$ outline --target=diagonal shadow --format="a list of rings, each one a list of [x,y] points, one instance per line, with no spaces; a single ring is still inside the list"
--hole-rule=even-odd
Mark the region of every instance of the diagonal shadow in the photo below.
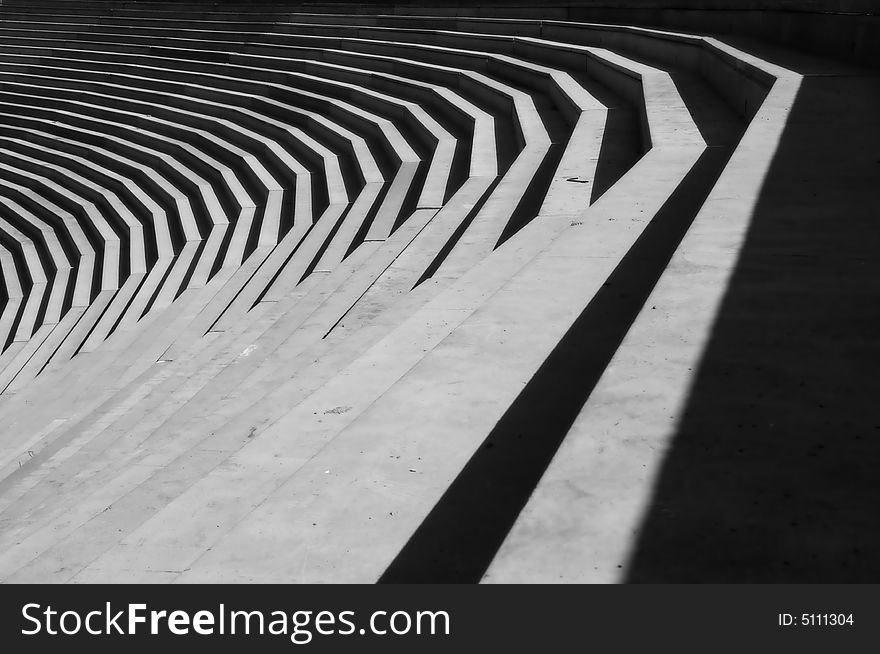
[[[481,579],[587,399],[723,169],[741,133],[743,122],[720,106],[720,100],[704,88],[705,84],[690,75],[675,72],[671,74],[709,146],[679,186],[675,189],[606,282],[544,362],[379,580],[383,583],[442,582],[475,583]]]
[[[880,576],[880,292],[880,76],[807,76],[804,80],[756,206],[748,233],[679,426],[665,460],[627,572],[628,582],[878,582]]]
[[[688,176],[662,207],[645,231],[484,441],[380,579],[378,583],[475,583],[480,580],[628,329],[680,241],[729,155],[729,148],[707,148]]]

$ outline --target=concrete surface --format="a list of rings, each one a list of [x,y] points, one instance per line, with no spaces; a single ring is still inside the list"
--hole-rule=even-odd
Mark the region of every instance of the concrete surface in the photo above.
[[[755,8],[663,9],[647,20],[643,2],[612,10],[592,2],[546,7],[493,3],[470,16],[389,6],[385,13],[336,7],[226,6],[17,0],[0,5],[0,561],[0,580],[12,582],[436,582],[875,581],[880,577],[875,386],[877,363],[876,190],[880,176],[880,76],[866,62],[872,17],[849,18],[811,54],[785,49],[779,43],[819,24],[816,13],[773,6],[766,29],[754,27]]]

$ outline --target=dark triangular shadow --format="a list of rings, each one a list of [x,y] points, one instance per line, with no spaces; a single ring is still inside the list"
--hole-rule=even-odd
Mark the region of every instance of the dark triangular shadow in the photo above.
[[[664,464],[628,570],[629,582],[862,582],[880,579],[880,284],[880,77],[819,76],[805,77],[754,212],[750,228],[696,377],[687,406]]]

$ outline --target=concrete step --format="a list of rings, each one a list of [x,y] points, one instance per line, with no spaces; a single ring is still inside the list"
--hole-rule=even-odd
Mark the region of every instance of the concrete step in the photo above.
[[[16,181],[25,179],[15,176],[13,167],[1,166],[0,170],[7,174],[2,191],[8,197],[26,205],[31,212],[39,216],[41,221],[52,226],[58,238],[60,245],[71,264],[73,277],[68,299],[71,306],[86,306],[90,299],[93,289],[98,286],[99,276],[95,271],[96,259],[95,252],[81,225],[75,216],[43,195]]]
[[[313,414],[315,410],[320,409],[319,414],[323,416],[322,425],[324,421],[332,423],[325,427],[319,424],[315,424],[313,420],[307,421],[311,426],[308,432],[315,435],[309,438],[308,440],[314,448],[321,440],[321,434],[339,427],[340,425],[351,424],[353,419],[357,418],[356,424],[361,424],[361,417],[358,417],[358,412],[370,406],[371,401],[369,398],[371,393],[381,393],[385,385],[379,385],[377,389],[376,379],[371,383],[362,383],[357,386],[367,394],[363,400],[358,401],[352,386],[352,380],[358,378],[347,375],[339,376],[339,381],[328,388],[317,397],[310,403],[298,407],[296,415],[300,415],[304,416]],[[394,376],[406,373],[407,368],[412,364],[412,357],[415,356],[417,360],[426,355],[422,346],[424,337],[417,337],[412,343],[413,350],[407,357],[401,356],[402,352],[396,351],[394,355],[390,355],[388,349],[391,342],[398,344],[407,341],[397,334],[394,334],[385,340],[384,348],[379,348],[379,352],[374,351],[373,355],[365,360],[362,366],[366,366],[365,370],[368,369],[373,371],[373,376],[378,375],[387,379],[389,377],[393,380]],[[269,454],[269,451],[250,447],[253,452],[252,456],[257,456],[261,461],[264,454],[275,461],[275,463],[268,463],[268,467],[263,467],[254,460],[248,460],[249,465],[259,465],[263,474],[252,477],[255,482],[258,478],[263,481],[262,485],[263,493],[271,493],[279,482],[271,480],[279,479],[278,475],[281,474],[283,480],[284,470],[289,470],[296,469],[298,463],[304,460],[302,454],[285,453],[282,459]],[[248,459],[241,458],[245,456],[243,449],[243,454],[237,456],[226,465],[222,466],[206,478],[203,482],[199,482],[192,490],[181,496],[180,503],[175,503],[173,506],[177,507],[192,502],[194,497],[203,497],[202,493],[209,489],[215,489],[220,478],[224,478],[235,469],[243,470],[242,463]],[[474,310],[472,309],[446,309],[439,312],[439,316],[431,321],[440,332],[433,336],[442,340],[443,335],[448,334],[450,329]],[[224,501],[223,506],[226,507],[226,514],[219,530],[216,531],[212,528],[216,535],[213,537],[222,536],[240,516],[236,507],[239,506],[237,497],[227,497],[227,501]],[[265,437],[270,439],[279,446],[281,446],[280,434],[284,433],[288,433],[282,422],[275,425],[269,430],[260,435],[256,435],[249,443],[255,443],[259,442],[259,438]],[[169,551],[168,547],[169,543],[158,543],[153,547],[150,548],[144,547],[144,552],[150,552],[149,556],[154,557],[166,555]],[[380,456],[377,452],[375,455],[368,454],[363,447],[355,449],[350,454],[356,459],[360,459],[366,456],[375,463],[378,456],[386,457],[387,453],[384,447]],[[256,493],[260,493],[259,489],[255,489],[252,484],[245,488],[240,489],[243,491],[241,495],[242,500],[249,497],[247,506],[253,506],[251,503],[254,499]],[[90,578],[100,578],[100,572],[101,568],[100,564],[96,564],[83,573],[83,579]],[[507,265],[522,266],[518,256],[512,256],[522,254],[509,249],[502,250],[497,253],[499,255],[503,252],[510,252],[511,255]],[[446,299],[441,300],[436,303],[436,307],[447,306],[459,306],[466,307],[469,305],[459,303],[464,300],[460,292],[452,296],[458,298],[459,302],[449,305]],[[424,332],[424,324],[419,320],[414,320],[410,322],[410,329],[414,331],[414,335]],[[484,298],[481,293],[475,290],[469,291],[470,297],[479,304]],[[237,579],[242,579],[249,574],[243,573],[237,562],[236,562],[233,575]],[[339,461],[347,460],[348,462],[343,464],[344,474],[348,477],[351,464],[351,457],[346,458]],[[124,546],[118,546],[107,558],[111,561],[113,556],[118,555],[120,551],[125,551]],[[452,321],[453,325],[447,327],[442,324],[450,320],[453,315],[458,315],[458,320]],[[204,525],[218,516],[214,510],[209,519],[206,514]],[[146,530],[142,529],[135,533],[138,539],[143,539]],[[204,546],[209,546],[210,540],[198,543],[204,552]],[[330,399],[335,400],[341,400],[344,398],[348,404],[333,403]],[[383,520],[380,528],[377,524],[377,529],[385,529],[388,523]],[[287,446],[288,450],[291,447],[297,448],[296,444],[288,442]],[[301,437],[296,441],[304,445],[305,438]],[[378,520],[384,513],[375,512],[375,516]],[[480,275],[479,279],[491,278],[491,276],[485,275]],[[183,564],[187,563],[188,559],[186,557],[180,561]],[[395,459],[393,464],[399,467],[401,464]],[[363,565],[362,557],[359,557],[358,565]],[[341,407],[339,412],[329,410]],[[375,365],[379,361],[383,361],[381,366]],[[251,573],[255,579],[260,575]],[[182,553],[182,549],[175,549],[176,552]],[[498,284],[499,282],[496,277],[493,283]],[[245,514],[248,510],[247,507],[241,505],[245,510]],[[288,419],[295,420],[292,414]],[[127,546],[129,542],[135,542],[133,538],[131,541],[126,541]],[[332,391],[334,391],[338,397],[334,397]],[[412,462],[407,461],[406,463],[413,466]],[[508,279],[502,275],[501,280]],[[303,569],[297,565],[296,570]],[[258,494],[255,497],[261,497],[264,495]],[[248,468],[252,472],[256,468]],[[220,540],[220,548],[224,541]],[[379,568],[374,574],[381,572]],[[97,576],[91,577],[90,572]],[[449,450],[443,453],[449,455]],[[187,579],[186,574],[181,579]],[[192,509],[192,504],[187,505]],[[331,470],[331,476],[335,470]],[[210,558],[211,554],[205,555]],[[339,394],[345,392],[344,396]],[[363,407],[363,409],[359,409],[356,407]],[[227,485],[226,488],[233,488]],[[155,521],[151,524],[158,524]],[[195,524],[202,524],[200,521]],[[356,406],[351,405],[356,402]],[[213,547],[217,547],[216,542]],[[290,556],[295,556],[292,552]],[[181,568],[186,567],[181,564]],[[229,568],[226,573],[230,573]],[[143,574],[139,569],[139,574]],[[370,479],[374,478],[371,474]],[[363,489],[359,492],[364,493]],[[136,569],[132,568],[133,573]],[[423,417],[424,413],[419,415]],[[288,466],[294,466],[292,469]],[[196,503],[201,504],[198,500]],[[443,319],[439,319],[441,315]],[[395,365],[391,365],[393,361]],[[174,543],[175,547],[178,543]],[[323,469],[320,474],[323,474]],[[347,543],[346,546],[351,545]]]
[[[17,227],[17,221],[11,217],[0,214],[0,234],[8,249],[15,253],[16,264],[19,270],[19,279],[24,275],[27,282],[25,294],[25,304],[12,338],[13,341],[27,341],[38,329],[49,298],[51,273],[41,259],[37,243]]]
[[[487,221],[481,221],[481,223],[485,223]],[[446,53],[442,53],[444,54],[448,54],[448,52],[444,52]],[[498,230],[496,229],[495,231],[497,232]]]
[[[0,218],[16,226],[31,238],[43,263],[43,267],[49,284],[47,301],[40,319],[41,324],[52,325],[57,324],[68,305],[67,296],[72,290],[71,282],[75,276],[71,260],[65,251],[55,230],[38,216],[20,203],[4,194],[0,194]]]
[[[776,81],[730,157],[668,264],[653,287],[635,321],[573,420],[569,430],[485,573],[485,582],[502,583],[512,578],[531,581],[604,582],[618,581],[632,562],[632,535],[649,511],[647,487],[656,484],[664,453],[693,380],[691,374],[703,356],[721,294],[729,286],[719,278],[727,275],[753,213],[754,200],[771,164],[801,83],[799,75],[757,60],[746,53],[724,48],[728,55],[762,68]],[[612,397],[628,397],[627,420],[612,420],[610,411],[617,402]],[[657,372],[648,380],[634,373],[635,367],[647,365]],[[553,536],[564,522],[567,543],[576,544],[577,552]],[[588,483],[590,498],[573,499],[570,489],[583,488]],[[683,283],[695,291],[682,296]],[[665,361],[657,361],[661,343]],[[639,435],[635,438],[623,438],[622,433]]]
[[[22,283],[21,276],[22,265],[16,263],[15,252],[0,241],[0,265],[4,287],[5,300],[0,318],[0,341],[4,350],[12,341],[15,331],[15,326],[25,299],[25,290]]]

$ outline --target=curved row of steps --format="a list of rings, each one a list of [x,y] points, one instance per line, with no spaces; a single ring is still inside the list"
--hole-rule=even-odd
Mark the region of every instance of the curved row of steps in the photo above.
[[[713,253],[687,241],[716,228],[721,206],[733,241],[746,229],[750,205],[728,200],[759,189],[796,98],[802,75],[715,39],[639,28],[546,21],[300,13],[266,8],[214,10],[196,5],[111,7],[96,2],[59,2],[39,7],[5,3],[0,12],[0,267],[4,281],[0,365],[0,578],[9,581],[279,581],[478,580],[494,559],[490,580],[512,580],[536,528],[518,525],[507,548],[494,556],[533,490],[542,502],[544,465],[513,464],[510,478],[494,489],[468,479],[494,441],[534,381],[561,365],[555,387],[564,396],[571,375],[599,376],[629,329],[648,319],[642,305],[658,279],[689,273],[665,266],[674,255],[712,262]],[[611,579],[627,547],[628,532],[603,524],[600,547],[568,555],[579,579]],[[712,305],[723,292],[721,265],[693,308],[692,353],[711,327]],[[633,480],[624,512],[632,525],[648,476]],[[548,419],[537,402],[518,421],[536,435]],[[601,312],[568,355],[560,355],[585,315]],[[676,368],[665,379],[670,393],[686,391],[688,370]],[[465,481],[471,517],[455,527]],[[581,407],[576,401],[570,420],[547,438],[563,438]],[[556,576],[536,563],[527,567],[536,578]],[[529,458],[532,444],[509,457]]]

